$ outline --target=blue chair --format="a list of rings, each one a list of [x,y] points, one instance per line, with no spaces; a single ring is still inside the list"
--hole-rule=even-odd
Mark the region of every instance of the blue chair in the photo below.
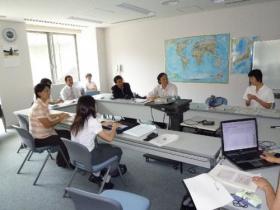
[[[17,174],[19,174],[26,161],[31,154],[32,153],[42,153],[46,151],[47,151],[48,154],[45,159],[38,173],[34,182],[33,181],[33,185],[36,185],[38,179],[41,174],[42,171],[45,166],[46,163],[51,154],[52,153],[57,152],[61,152],[62,155],[64,159],[68,166],[69,167],[70,167],[68,162],[63,153],[60,147],[61,146],[49,146],[39,147],[35,147],[35,144],[34,139],[30,133],[26,130],[17,126],[13,125],[12,127],[16,130],[20,137],[23,143],[29,151],[28,152],[21,165],[17,172]]]
[[[108,176],[112,168],[117,168],[122,179],[122,174],[118,165],[118,158],[119,157],[115,156],[101,163],[96,165],[92,165],[91,160],[91,154],[85,146],[79,143],[63,138],[62,139],[68,151],[71,163],[75,166],[75,168],[70,180],[67,185],[67,187],[70,187],[75,176],[78,171],[85,171],[90,173],[94,173],[99,172],[103,169],[107,169],[104,177],[99,190],[99,193],[102,192],[104,186]],[[67,193],[65,190],[64,197],[65,197]]]
[[[66,190],[69,194],[74,203],[76,210],[90,210],[94,209],[101,210],[146,210],[150,209],[150,201],[146,198],[132,193],[116,190],[105,190],[100,194],[96,194],[80,190],[73,188],[66,188]]]

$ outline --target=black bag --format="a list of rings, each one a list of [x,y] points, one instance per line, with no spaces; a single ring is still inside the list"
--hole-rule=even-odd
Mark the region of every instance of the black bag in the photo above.
[[[191,196],[188,190],[187,191],[186,196],[185,194],[182,201],[180,210],[196,210],[195,204],[194,204]]]

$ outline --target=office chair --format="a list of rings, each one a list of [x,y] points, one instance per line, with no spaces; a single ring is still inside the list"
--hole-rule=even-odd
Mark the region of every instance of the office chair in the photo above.
[[[27,147],[25,148],[29,150],[20,167],[17,172],[17,174],[19,174],[23,166],[30,155],[32,153],[42,153],[46,150],[48,154],[45,159],[33,183],[33,185],[36,185],[38,179],[47,161],[50,156],[51,153],[57,152],[61,152],[62,156],[69,167],[70,167],[68,162],[63,153],[60,147],[61,146],[52,146],[36,147],[35,144],[34,139],[30,133],[26,130],[17,126],[13,125],[12,127],[16,130],[20,137],[22,142],[22,143]]]
[[[67,187],[70,187],[75,176],[78,171],[85,171],[91,173],[95,173],[100,171],[103,169],[107,169],[104,177],[99,190],[99,193],[102,192],[104,186],[110,171],[113,166],[113,168],[117,167],[122,180],[122,174],[118,165],[118,158],[119,157],[115,156],[101,163],[94,165],[92,165],[91,160],[91,154],[85,146],[79,143],[63,138],[62,139],[68,151],[71,163],[75,166],[75,168],[70,180],[67,185]],[[65,190],[64,197],[65,197],[67,193]]]
[[[18,114],[16,114],[16,116],[18,120],[20,128],[22,128],[28,131],[29,131],[29,123],[27,119],[22,115]],[[26,147],[23,143],[22,141],[21,144],[18,149],[17,152],[18,154],[20,150]]]
[[[76,210],[90,210],[94,209],[103,210],[148,210],[150,207],[150,201],[146,198],[142,196],[135,194],[127,192],[116,190],[105,190],[100,194],[96,194],[88,192],[73,188],[66,188],[66,190],[69,194],[74,203]]]
[[[0,117],[2,121],[4,128],[6,134],[6,122],[4,114],[0,103]]]

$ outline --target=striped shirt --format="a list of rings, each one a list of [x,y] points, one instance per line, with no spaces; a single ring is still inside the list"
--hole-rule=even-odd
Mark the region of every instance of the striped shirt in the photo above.
[[[29,115],[29,119],[30,131],[33,137],[34,138],[39,139],[43,139],[53,135],[57,135],[57,134],[54,129],[55,128],[45,128],[41,122],[38,120],[41,118],[49,118],[50,113],[48,107],[48,103],[44,103],[41,99],[38,98],[34,103],[31,108],[31,111]]]

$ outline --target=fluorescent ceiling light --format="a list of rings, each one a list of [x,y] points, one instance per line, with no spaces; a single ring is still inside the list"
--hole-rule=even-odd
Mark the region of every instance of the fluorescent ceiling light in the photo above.
[[[177,5],[179,2],[179,0],[165,0],[161,1],[161,4],[165,6],[170,6]]]
[[[152,11],[136,6],[132,4],[126,3],[122,3],[118,5],[115,5],[121,8],[130,10],[136,12],[146,15],[154,15],[154,13]]]
[[[224,3],[224,0],[212,0],[213,3]]]
[[[103,21],[91,19],[78,17],[72,16],[71,16],[66,19],[68,19],[82,21],[94,23],[98,23],[99,24],[103,23]]]

